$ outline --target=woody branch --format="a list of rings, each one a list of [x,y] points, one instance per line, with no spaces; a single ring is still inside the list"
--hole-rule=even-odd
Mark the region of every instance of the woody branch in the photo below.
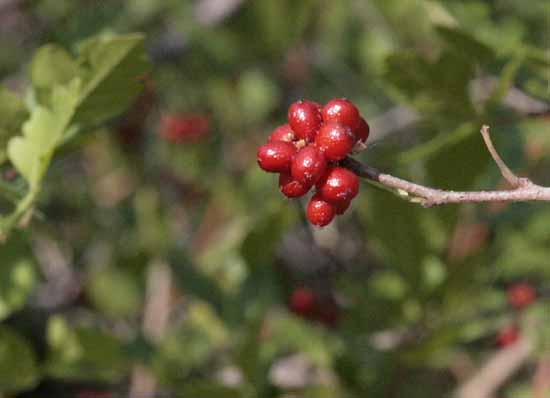
[[[473,191],[456,191],[433,188],[414,183],[379,171],[371,166],[365,165],[352,158],[348,157],[341,162],[342,166],[351,170],[359,176],[378,183],[389,188],[397,190],[400,195],[411,198],[411,201],[417,202],[426,207],[445,204],[456,203],[508,202],[543,201],[550,201],[550,187],[546,187],[535,184],[530,179],[516,176],[505,164],[494,147],[489,134],[489,126],[484,125],[480,130],[485,143],[493,159],[499,168],[502,175],[511,186],[511,189],[503,190]]]

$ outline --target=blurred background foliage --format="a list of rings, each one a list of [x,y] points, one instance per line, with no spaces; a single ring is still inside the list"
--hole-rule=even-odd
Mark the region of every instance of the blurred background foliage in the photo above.
[[[532,396],[534,368],[550,351],[550,208],[548,204],[453,206],[425,209],[365,183],[347,215],[323,230],[313,229],[303,219],[302,203],[285,200],[279,193],[275,177],[258,170],[255,151],[275,126],[285,123],[287,105],[301,97],[323,102],[341,95],[353,100],[371,125],[371,147],[357,158],[394,175],[442,188],[464,190],[505,186],[478,134],[481,123],[491,124],[495,143],[510,167],[542,184],[550,185],[550,55],[549,50],[550,2],[543,0],[303,0],[115,0],[1,0],[0,5],[0,80],[11,93],[0,91],[1,112],[20,115],[0,124],[1,185],[7,199],[26,187],[5,156],[5,144],[27,115],[11,94],[20,95],[29,84],[40,87],[40,80],[71,75],[61,64],[30,68],[35,49],[51,41],[74,53],[92,36],[143,31],[153,68],[141,94],[130,109],[104,125],[79,132],[59,148],[44,181],[35,216],[26,229],[16,231],[0,248],[0,395],[8,397],[76,396],[84,391],[124,396],[241,397],[448,397],[498,350],[497,331],[512,324],[536,344],[529,362],[500,388],[499,395],[510,398]],[[525,311],[513,310],[507,302],[505,289],[521,280],[536,288],[538,300]],[[312,295],[316,316],[300,314],[293,302],[297,291]],[[133,95],[112,89],[110,95],[124,101]],[[0,202],[2,211],[11,208],[8,200]]]

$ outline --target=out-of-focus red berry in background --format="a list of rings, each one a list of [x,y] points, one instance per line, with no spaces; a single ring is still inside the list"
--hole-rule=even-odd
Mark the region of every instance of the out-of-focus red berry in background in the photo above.
[[[208,134],[210,130],[210,120],[206,115],[190,113],[188,114],[166,114],[161,117],[160,129],[159,132],[161,137],[172,143],[183,143],[196,142]]]
[[[518,327],[514,325],[510,325],[512,326],[507,326],[500,330],[497,335],[497,345],[502,348],[507,347],[517,342],[520,337],[520,333]]]
[[[305,287],[301,287],[295,289],[292,293],[290,299],[289,306],[292,311],[297,314],[305,316],[313,313],[315,301],[315,297],[314,292],[309,288]]]
[[[509,287],[507,292],[508,300],[509,304],[514,308],[519,310],[524,308],[531,304],[535,301],[536,297],[536,290],[529,284],[524,282],[515,284]]]

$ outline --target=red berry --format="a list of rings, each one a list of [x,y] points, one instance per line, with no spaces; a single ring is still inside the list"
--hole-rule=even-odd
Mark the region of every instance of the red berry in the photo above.
[[[325,123],[335,122],[343,124],[354,130],[359,126],[360,120],[360,113],[353,103],[343,97],[338,99],[333,99],[324,106],[322,116]]]
[[[317,193],[310,200],[307,207],[307,217],[310,222],[314,225],[321,226],[325,226],[329,224],[333,219],[335,215],[335,210],[332,204],[329,203],[325,200]]]
[[[323,199],[331,203],[337,204],[351,201],[358,193],[359,189],[359,178],[352,172],[346,168],[338,167],[332,167],[327,172],[319,181],[316,185],[319,193]]]
[[[322,105],[319,103],[315,101],[311,101],[317,108],[322,118],[323,105]]]
[[[304,184],[296,180],[288,173],[285,172],[280,174],[279,179],[279,187],[282,193],[286,196],[290,198],[294,198],[304,196],[310,189],[312,185]]]
[[[337,215],[341,215],[345,213],[349,207],[351,203],[351,200],[347,200],[349,201],[346,201],[334,204],[335,212]]]
[[[369,136],[370,132],[370,128],[367,122],[366,122],[364,118],[360,118],[360,120],[359,127],[354,131],[357,141],[359,141],[365,143],[367,140]]]
[[[288,116],[288,123],[299,139],[303,139],[309,142],[313,141],[322,123],[322,118],[317,104],[309,101],[299,101],[294,103],[289,107]]]
[[[285,172],[289,171],[292,160],[296,152],[296,147],[291,143],[283,141],[272,141],[261,146],[257,152],[257,162],[262,169],[269,172]]]
[[[312,185],[317,182],[326,170],[327,162],[323,153],[316,147],[312,145],[309,145],[298,151],[291,165],[291,171],[292,177],[303,184]]]
[[[318,147],[324,152],[327,159],[333,161],[337,161],[346,157],[350,152],[352,150],[355,143],[355,136],[350,128],[342,124],[336,123],[327,123],[320,128],[315,141]]]
[[[160,135],[167,140],[176,143],[195,141],[207,134],[209,129],[209,118],[200,114],[176,114],[174,115],[163,115],[161,119],[161,126]]]
[[[273,131],[269,137],[269,141],[283,141],[290,142],[295,141],[296,137],[294,133],[288,124],[286,124],[278,127]]]
[[[518,341],[520,336],[519,329],[515,326],[507,326],[499,331],[497,337],[497,344],[501,347],[506,347],[511,345]]]
[[[295,313],[303,315],[307,315],[311,314],[314,308],[315,300],[314,292],[310,289],[305,287],[294,289],[290,298],[290,309]]]
[[[317,305],[316,312],[315,316],[316,320],[323,324],[327,327],[331,327],[332,328],[337,326],[340,319],[340,310],[338,306],[332,301],[328,301]]]
[[[508,301],[513,308],[517,309],[521,309],[531,304],[535,300],[536,296],[535,290],[532,286],[527,283],[517,283],[510,287],[507,293]]]

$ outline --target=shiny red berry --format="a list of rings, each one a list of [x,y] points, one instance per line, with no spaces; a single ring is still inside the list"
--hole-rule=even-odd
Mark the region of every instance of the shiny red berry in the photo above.
[[[322,116],[325,123],[335,122],[343,124],[354,130],[359,126],[360,120],[360,113],[353,103],[343,97],[338,99],[333,99],[325,105],[322,112]]]
[[[322,123],[322,118],[317,104],[309,101],[299,101],[294,103],[289,107],[288,116],[288,121],[291,128],[299,139],[303,139],[308,142],[313,141]]]
[[[317,135],[315,142],[321,151],[323,151],[327,159],[331,161],[337,161],[346,157],[350,152],[352,150],[355,143],[355,136],[350,128],[342,124],[336,123],[327,123],[321,127]]]
[[[335,211],[334,206],[321,197],[317,192],[310,200],[307,207],[307,217],[310,222],[314,225],[319,226],[325,226],[329,224],[333,219],[335,215]]]
[[[314,309],[315,303],[315,297],[314,293],[311,289],[304,287],[298,288],[293,291],[290,300],[289,306],[292,311],[298,314],[303,315],[308,315],[312,313]]]
[[[345,201],[334,204],[335,212],[337,215],[341,215],[345,213],[350,206],[351,202],[351,200],[347,200],[349,201]]]
[[[517,283],[510,287],[507,292],[508,301],[512,307],[516,309],[520,309],[524,308],[529,305],[535,300],[536,296],[536,291],[532,286],[527,283]]]
[[[364,118],[360,118],[360,122],[358,128],[356,128],[354,132],[357,140],[358,141],[365,143],[367,140],[369,136],[370,132],[370,128],[368,124]]]
[[[346,168],[338,167],[331,167],[327,172],[319,181],[316,186],[317,186],[318,192],[324,200],[334,204],[339,204],[351,201],[358,193],[359,189],[359,178],[352,172]]]
[[[520,336],[520,332],[516,326],[507,326],[499,331],[497,335],[497,344],[501,347],[506,347],[511,345],[515,343],[519,340]]]
[[[304,184],[312,185],[318,181],[321,176],[325,173],[327,165],[326,159],[323,153],[316,147],[312,145],[308,145],[298,151],[291,165],[291,174],[294,179]]]
[[[279,187],[281,192],[287,197],[292,198],[300,197],[306,194],[310,189],[312,185],[310,184],[305,184],[296,180],[289,173],[285,172],[280,174],[279,179]]]
[[[274,130],[273,131],[269,137],[269,141],[282,141],[291,142],[295,140],[296,136],[288,124],[286,124],[278,127]]]
[[[291,143],[283,141],[272,141],[261,146],[257,152],[257,162],[262,169],[269,172],[285,172],[289,171],[292,160],[296,152],[296,147]]]

